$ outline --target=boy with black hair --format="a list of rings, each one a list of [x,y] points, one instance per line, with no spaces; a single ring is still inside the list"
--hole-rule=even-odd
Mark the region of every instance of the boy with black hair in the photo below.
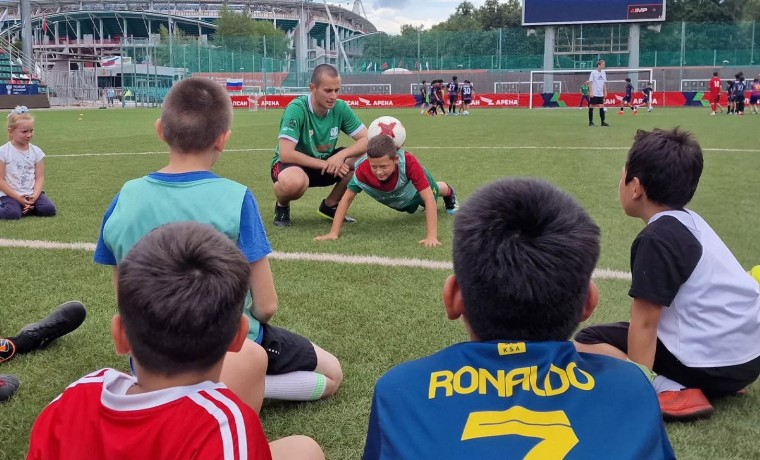
[[[460,90],[462,99],[462,103],[460,107],[460,112],[464,115],[469,115],[469,107],[472,102],[472,100],[474,93],[474,89],[472,83],[468,80],[464,80],[464,82],[461,86]]]
[[[449,115],[457,115],[456,110],[456,105],[458,97],[459,89],[459,85],[457,81],[457,76],[453,76],[451,81],[448,83],[447,87],[449,103],[448,112]]]
[[[316,237],[315,240],[338,240],[343,222],[339,217],[345,215],[357,194],[364,191],[375,200],[395,210],[414,214],[420,206],[424,209],[426,218],[426,237],[418,243],[426,247],[434,247],[442,245],[438,239],[436,200],[441,196],[447,213],[454,214],[458,211],[458,203],[454,189],[445,182],[437,182],[426,168],[409,152],[403,149],[397,149],[394,139],[387,135],[381,134],[369,139],[367,155],[357,162],[355,174],[338,206],[331,230],[328,234]]]
[[[430,101],[427,81],[423,79],[419,88],[421,99],[421,115],[425,114],[429,108],[430,105]]]
[[[245,402],[256,410],[260,409],[264,397],[299,401],[320,399],[336,392],[342,380],[342,370],[337,358],[301,336],[268,323],[277,310],[278,299],[268,258],[271,251],[255,199],[245,185],[214,175],[210,170],[219,158],[231,134],[232,108],[229,96],[222,86],[208,79],[188,78],[173,85],[162,106],[161,117],[156,122],[156,133],[169,147],[169,163],[162,169],[126,183],[106,211],[94,257],[95,262],[114,266],[114,278],[117,279],[116,267],[137,241],[154,228],[172,221],[194,221],[210,224],[233,240],[250,263],[250,292],[244,312],[249,318],[249,334],[241,352],[228,354],[220,379]]]
[[[249,263],[234,243],[209,225],[190,222],[175,222],[157,228],[141,239],[118,265],[117,290],[118,314],[111,320],[111,334],[118,354],[131,354],[134,376],[105,368],[88,375],[71,385],[40,414],[32,429],[28,459],[147,459],[190,458],[261,459],[282,458],[324,458],[318,444],[306,437],[286,438],[273,443],[271,452],[257,414],[219,381],[226,353],[240,351],[248,335],[248,321],[242,312],[249,286]]]
[[[396,366],[378,380],[373,397],[364,459],[470,458],[475,459],[532,458],[661,460],[675,458],[662,423],[654,393],[645,375],[632,364],[599,355],[579,353],[568,339],[579,323],[592,315],[599,293],[590,278],[600,252],[598,227],[575,200],[547,183],[536,179],[504,179],[480,188],[462,205],[454,224],[453,258],[454,274],[444,282],[443,301],[448,319],[461,319],[471,341],[453,345],[430,356]]]
[[[711,111],[711,115],[715,115],[718,109],[723,113],[723,109],[720,103],[721,79],[719,78],[719,74],[716,70],[712,75],[712,77],[708,83],[709,96],[709,100]]]
[[[632,282],[628,295],[632,297],[630,321],[587,327],[575,336],[579,351],[601,353],[633,361],[646,368],[653,380],[664,418],[670,420],[688,420],[710,416],[714,410],[707,398],[737,394],[760,376],[760,287],[744,269],[709,225],[695,212],[685,207],[695,193],[703,168],[703,158],[700,146],[690,133],[677,128],[672,130],[639,131],[629,152],[619,185],[620,202],[626,214],[643,220],[647,225],[634,240],[631,251]]]
[[[745,100],[745,92],[746,88],[745,79],[742,72],[736,75],[736,79],[733,86],[733,91],[734,111],[736,115],[743,116],[744,112]]]
[[[752,81],[750,89],[751,89],[750,100],[751,110],[753,114],[758,115],[758,103],[760,103],[760,78],[756,77]]]
[[[630,107],[634,115],[638,114],[637,113],[637,108],[632,104],[633,96],[633,86],[630,78],[625,78],[626,85],[625,88],[625,94],[621,101],[621,105],[620,110],[616,113],[623,116],[625,107]]]

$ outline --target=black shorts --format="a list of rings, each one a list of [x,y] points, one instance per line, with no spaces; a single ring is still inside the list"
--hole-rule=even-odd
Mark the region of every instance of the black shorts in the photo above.
[[[750,104],[752,105],[756,105],[760,100],[760,96],[755,95],[751,95],[750,98]]]
[[[631,102],[631,97],[625,96],[627,97],[623,97],[622,102],[629,103]]]
[[[594,96],[590,98],[590,104],[593,105],[603,105],[604,103],[604,97],[600,97]]]
[[[471,98],[466,97],[462,99],[463,104],[471,104],[472,100]]]
[[[321,170],[317,169],[309,168],[300,165],[288,163],[283,163],[279,161],[273,165],[270,172],[271,178],[273,182],[277,182],[280,172],[290,167],[295,167],[299,168],[305,172],[309,180],[309,187],[324,187],[333,185],[337,183],[341,180],[341,177],[332,175],[328,173],[323,174]]]
[[[451,104],[455,104],[457,102],[458,96],[454,94],[455,95],[449,95],[449,103]]]
[[[313,344],[307,339],[288,330],[267,324],[261,324],[263,336],[261,345],[265,350],[268,356],[268,365],[266,373],[270,375],[276,375],[299,371],[315,371],[317,364],[317,357]]]
[[[732,395],[744,388],[756,380],[760,374],[760,357],[740,365],[707,368],[690,368],[679,361],[658,338],[656,347],[653,371],[679,383],[689,388],[699,388],[709,397],[718,397]],[[588,345],[604,343],[609,344],[627,354],[629,322],[618,322],[587,327],[578,332],[575,336],[575,341]]]

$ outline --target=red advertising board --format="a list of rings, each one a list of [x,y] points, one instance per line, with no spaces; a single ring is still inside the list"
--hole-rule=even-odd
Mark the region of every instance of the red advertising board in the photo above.
[[[470,106],[474,108],[528,108],[532,98],[532,107],[539,108],[544,106],[557,107],[578,107],[580,102],[580,93],[564,93],[557,95],[525,94],[502,94],[486,93],[474,95],[473,100]],[[340,98],[353,108],[409,108],[417,106],[417,99],[412,95],[341,95]],[[653,107],[670,107],[697,106],[706,104],[701,100],[701,93],[667,92],[654,92],[652,99]],[[249,108],[250,100],[257,100],[259,108],[273,108],[284,109],[297,95],[280,95],[252,96],[232,95],[231,99],[234,108]],[[620,107],[623,94],[610,93],[605,101],[605,105],[609,107]],[[643,95],[635,92],[632,104],[642,104]]]

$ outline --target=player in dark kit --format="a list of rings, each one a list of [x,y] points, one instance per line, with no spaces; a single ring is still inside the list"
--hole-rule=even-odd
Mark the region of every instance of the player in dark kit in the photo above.
[[[447,88],[449,100],[448,114],[456,115],[456,104],[459,90],[459,86],[457,80],[457,76],[453,76],[451,81],[447,84]]]
[[[637,111],[636,107],[632,104],[632,100],[633,86],[630,78],[626,78],[625,96],[622,98],[620,110],[616,113],[623,116],[625,107],[630,107],[634,115],[636,115]]]
[[[735,106],[734,102],[733,93],[734,80],[730,79],[726,81],[727,89],[726,88],[727,96],[727,115],[731,115],[734,114],[734,110]],[[736,77],[738,78],[738,74]]]
[[[734,110],[736,114],[740,116],[744,114],[745,98],[745,92],[746,86],[744,77],[741,72],[736,75],[736,80],[733,86],[733,92]]]
[[[469,106],[472,102],[472,98],[474,93],[473,86],[469,80],[465,80],[460,89],[462,99],[462,103],[460,108],[460,112],[464,115],[469,115]]]

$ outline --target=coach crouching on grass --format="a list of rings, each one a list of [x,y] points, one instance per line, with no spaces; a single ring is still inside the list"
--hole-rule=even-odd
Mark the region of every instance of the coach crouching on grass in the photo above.
[[[309,87],[311,94],[295,98],[287,107],[281,119],[277,146],[271,168],[271,176],[276,199],[274,225],[280,227],[291,226],[289,202],[299,199],[309,187],[319,187],[334,186],[329,195],[321,202],[318,213],[322,216],[331,220],[353,174],[353,162],[367,150],[367,129],[344,101],[338,99],[341,83],[337,70],[329,64],[321,64],[314,69]],[[341,130],[356,141],[351,146],[344,148],[335,148]],[[356,222],[353,218],[346,216],[344,222]]]

